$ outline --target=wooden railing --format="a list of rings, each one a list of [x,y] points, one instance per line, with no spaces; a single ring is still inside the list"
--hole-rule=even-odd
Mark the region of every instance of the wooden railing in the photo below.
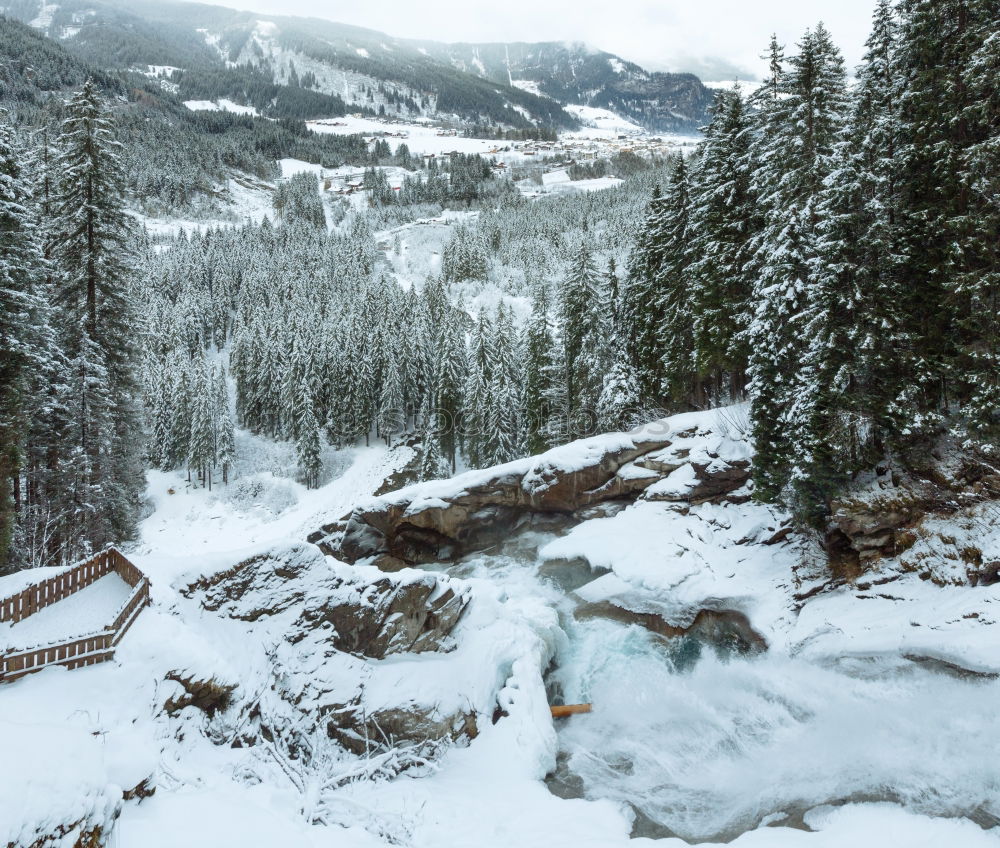
[[[71,669],[106,661],[113,657],[115,648],[141,612],[150,602],[150,583],[144,574],[115,548],[109,548],[93,557],[16,594],[0,600],[0,622],[16,622],[92,584],[97,580],[114,572],[134,589],[110,623],[103,630],[55,643],[8,650],[0,654],[0,683],[8,682],[51,665],[62,665]]]

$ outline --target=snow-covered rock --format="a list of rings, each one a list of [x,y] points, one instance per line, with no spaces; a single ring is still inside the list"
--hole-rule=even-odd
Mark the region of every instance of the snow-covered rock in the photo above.
[[[657,492],[666,499],[697,502],[723,497],[743,486],[749,475],[746,445],[708,429],[712,416],[689,414],[658,421],[630,433],[607,434],[570,443],[534,457],[432,483],[408,487],[379,498],[360,503],[347,518],[310,536],[324,551],[352,563],[373,556],[386,569],[450,558],[482,547],[539,518],[566,516],[605,501],[635,498],[641,491]],[[676,449],[675,457],[684,457],[673,472],[665,475],[663,462],[654,459],[666,449]]]
[[[201,579],[181,592],[198,599],[204,608],[248,623],[294,610],[298,615],[285,636],[293,644],[309,637],[310,631],[323,630],[322,638],[338,650],[379,660],[393,653],[439,650],[448,647],[448,638],[472,598],[467,587],[453,587],[445,576],[414,573],[395,577],[381,576],[372,581],[346,569],[334,573],[318,550],[309,545],[299,545],[258,555],[220,573]]]
[[[419,673],[400,676],[392,668],[371,663],[395,655],[450,651],[458,645],[453,633],[473,597],[470,587],[441,575],[410,571],[390,576],[374,570],[332,566],[316,547],[302,543],[273,549],[181,588],[181,594],[210,614],[228,620],[227,631],[241,630],[262,648],[246,658],[254,669],[254,687],[244,679],[234,690],[223,683],[192,683],[181,675],[174,675],[194,705],[207,693],[211,704],[223,699],[230,710],[218,720],[229,727],[236,720],[241,744],[252,745],[281,738],[285,746],[300,757],[318,730],[357,755],[387,747],[426,746],[476,736],[478,713],[492,708],[492,703],[477,705],[456,691],[450,699],[433,687],[434,697],[427,697]]]

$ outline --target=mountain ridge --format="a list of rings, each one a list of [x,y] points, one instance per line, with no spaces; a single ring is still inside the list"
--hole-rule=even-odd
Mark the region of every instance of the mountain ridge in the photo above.
[[[705,124],[714,95],[695,75],[647,71],[635,63],[581,42],[536,42],[450,43],[396,37],[371,29],[314,18],[262,14],[176,0],[66,0],[57,4],[37,0],[10,0],[2,11],[35,27],[94,64],[111,62],[118,70],[147,65],[171,67],[172,79],[195,100],[204,97],[206,86],[219,89],[218,96],[241,100],[266,112],[275,95],[259,91],[267,83],[294,88],[303,113],[278,117],[329,117],[353,109],[393,117],[423,116],[469,124],[491,124],[514,128],[547,127],[572,130],[580,124],[563,106],[578,105],[605,108],[651,131],[693,131]]]

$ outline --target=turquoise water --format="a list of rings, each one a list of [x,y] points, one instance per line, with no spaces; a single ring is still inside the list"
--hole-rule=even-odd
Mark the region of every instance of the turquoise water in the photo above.
[[[539,593],[559,610],[566,638],[546,681],[553,701],[593,703],[593,713],[557,721],[560,749],[558,772],[550,782],[557,794],[609,799],[629,805],[637,814],[637,831],[651,835],[677,834],[691,841],[728,839],[768,819],[794,824],[805,809],[845,800],[895,800],[918,812],[939,815],[969,815],[986,824],[1000,809],[1000,723],[994,719],[1000,695],[1000,681],[965,680],[927,670],[904,660],[876,662],[847,661],[827,667],[771,653],[750,657],[731,655],[691,638],[666,639],[635,625],[600,619],[575,620],[575,598],[564,587],[580,584],[577,578],[557,582],[539,575],[533,547],[522,544],[517,550],[475,557],[446,569],[453,574],[488,578],[509,594]]]

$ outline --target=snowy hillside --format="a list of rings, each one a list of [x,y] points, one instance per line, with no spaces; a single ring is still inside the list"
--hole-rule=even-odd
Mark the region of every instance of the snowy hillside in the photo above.
[[[351,111],[398,118],[431,117],[462,122],[573,128],[573,117],[560,107],[576,103],[609,110],[654,132],[692,132],[705,123],[713,96],[691,73],[651,73],[616,56],[581,45],[556,43],[467,45],[408,40],[372,30],[314,19],[259,15],[204,5],[194,13],[168,0],[146,1],[138,9],[123,0],[65,0],[61,4],[30,0],[14,7],[19,17],[90,60],[120,52],[168,90],[181,93],[186,100],[220,103],[220,98],[278,116],[286,108],[298,117],[325,117]],[[276,87],[271,97],[262,96],[265,84]]]
[[[650,72],[634,63],[586,44],[562,42],[466,44],[444,44],[423,41],[417,43],[431,55],[448,62],[457,69],[552,98],[575,115],[573,104],[612,112],[619,120],[640,125],[650,132],[693,132],[705,123],[713,100],[711,92],[692,74]]]
[[[154,582],[154,603],[123,643],[116,662],[78,671],[50,669],[3,688],[0,728],[27,755],[0,797],[0,838],[24,846],[59,828],[113,827],[121,847],[240,843],[248,848],[281,843],[437,846],[628,846],[631,834],[658,838],[664,848],[688,844],[668,834],[745,846],[993,846],[997,798],[991,716],[997,692],[997,637],[989,611],[1000,589],[934,586],[888,560],[869,576],[870,592],[825,577],[811,543],[782,532],[786,515],[748,502],[739,479],[750,449],[730,428],[734,412],[679,416],[632,435],[601,436],[506,466],[404,489],[381,498],[364,497],[406,456],[377,449],[343,454],[340,476],[282,508],[187,488],[180,474],[149,477],[155,508],[132,555]],[[354,509],[352,521],[403,505],[410,521],[471,497],[497,497],[516,478],[533,503],[501,545],[388,574],[362,561],[348,567],[302,542],[307,532]],[[610,501],[545,518],[545,502],[586,494],[563,483],[610,473],[624,482]],[[553,722],[547,708],[552,700],[593,702],[593,713]],[[391,610],[415,617],[403,642]],[[346,620],[374,630],[359,643]],[[146,798],[121,801],[123,791],[140,786]],[[962,522],[927,528],[942,539]],[[936,738],[934,759],[925,756],[928,736]],[[418,616],[422,603],[440,611]]]

